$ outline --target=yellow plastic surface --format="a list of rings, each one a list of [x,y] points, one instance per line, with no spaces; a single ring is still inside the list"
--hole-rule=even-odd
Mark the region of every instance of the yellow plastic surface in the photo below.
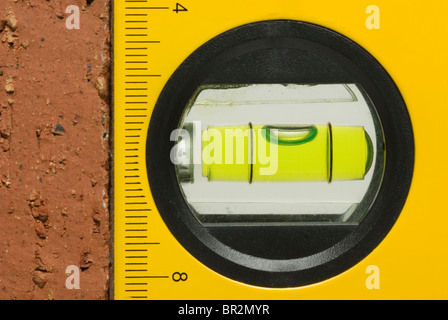
[[[448,0],[436,0],[431,2],[396,0],[377,0],[372,3],[358,0],[284,1],[251,1],[229,0],[224,1],[186,0],[179,2],[189,11],[174,13],[175,2],[163,2],[169,9],[151,10],[125,9],[132,6],[144,6],[122,0],[114,0],[114,243],[114,289],[115,299],[447,299],[448,234],[447,230],[448,220],[446,199],[448,175],[447,164],[448,155],[446,121],[448,117],[448,77],[448,50],[446,14],[448,10]],[[300,288],[278,289],[259,288],[230,280],[211,270],[191,256],[174,238],[162,220],[154,203],[146,176],[145,149],[146,134],[152,110],[163,87],[177,67],[199,46],[223,32],[243,24],[269,19],[291,19],[313,23],[335,30],[356,42],[373,55],[392,77],[399,89],[410,113],[415,138],[416,156],[412,186],[406,203],[397,221],[385,239],[364,259],[352,268],[329,280]],[[161,41],[143,44],[144,49],[128,52],[127,48],[135,45],[127,27],[147,28],[148,36],[138,39],[142,41]],[[370,14],[365,12],[369,4],[374,4],[380,9],[380,29],[370,29],[365,26]],[[144,89],[146,97],[134,100],[142,103],[131,107],[126,103],[127,85],[131,87]],[[142,57],[129,57],[125,55],[148,54],[141,66],[149,70],[130,73],[126,58],[138,61]],[[366,285],[372,275],[372,265],[379,271],[379,290]],[[147,236],[138,246],[135,240],[127,236]],[[126,14],[149,14],[149,19],[140,19]],[[187,281],[173,281],[182,273],[188,274]],[[127,197],[138,194],[145,197],[131,202]],[[146,267],[129,265],[125,263],[147,263]],[[141,114],[139,108],[146,108],[142,117],[128,117]],[[136,145],[126,142],[138,142],[140,147],[132,152]],[[126,223],[146,223],[146,225],[130,225]],[[147,271],[126,271],[132,269],[147,269]],[[148,22],[125,23],[131,20]],[[146,256],[140,259],[125,256]],[[138,169],[137,174],[126,169]],[[141,75],[127,78],[126,74]],[[141,209],[152,211],[125,211]],[[125,231],[139,229],[147,231]]]

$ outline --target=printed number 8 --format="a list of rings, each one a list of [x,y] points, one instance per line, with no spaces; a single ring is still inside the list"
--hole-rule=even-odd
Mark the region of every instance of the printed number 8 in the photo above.
[[[172,280],[176,282],[182,281],[186,281],[188,278],[188,277],[187,273],[182,273],[176,272],[172,274]]]

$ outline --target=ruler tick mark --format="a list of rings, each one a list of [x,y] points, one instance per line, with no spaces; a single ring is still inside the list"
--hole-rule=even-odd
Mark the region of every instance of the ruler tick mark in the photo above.
[[[129,243],[125,243],[125,245],[158,245],[161,243],[155,242],[133,242]]]
[[[146,216],[125,216],[125,218],[137,218],[135,219],[144,218],[148,218],[148,216],[144,215]],[[124,210],[127,211],[132,211],[130,210]],[[139,209],[138,211],[140,211]]]
[[[147,238],[147,236],[127,236],[124,238],[134,239],[138,239]]]
[[[129,40],[125,41],[125,43],[160,43],[160,41],[158,40]]]
[[[130,74],[126,74],[125,77],[161,77],[161,75],[159,74],[144,74],[140,75]]]
[[[169,9],[169,7],[125,7],[125,9],[129,9],[142,10],[155,10],[160,9],[164,10],[165,9]]]
[[[149,270],[146,269],[125,269],[126,272],[145,272]]]
[[[143,279],[150,278],[148,279],[155,278],[169,278],[169,276],[127,276],[124,278],[136,279],[141,278],[139,279]]]

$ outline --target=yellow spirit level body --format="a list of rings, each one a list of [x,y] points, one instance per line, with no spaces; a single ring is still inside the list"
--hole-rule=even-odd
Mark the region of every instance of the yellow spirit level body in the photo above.
[[[356,0],[334,1],[299,1],[289,0],[280,2],[228,1],[197,1],[169,2],[159,6],[149,1],[114,0],[114,293],[116,299],[405,299],[448,299],[446,271],[448,263],[445,196],[448,177],[446,166],[448,133],[445,128],[448,115],[446,88],[448,42],[441,40],[448,32],[444,17],[448,3],[442,0],[430,3],[379,0],[375,2],[377,27],[371,27],[373,11],[367,10],[368,4]],[[353,40],[373,55],[392,77],[400,91],[410,114],[415,138],[415,165],[412,184],[406,203],[397,221],[387,236],[367,257],[350,269],[328,280],[305,286],[279,289],[258,287],[231,280],[210,269],[193,257],[173,236],[161,217],[154,202],[148,181],[145,160],[146,134],[154,106],[164,86],[179,65],[200,46],[221,33],[244,24],[274,19],[287,19],[308,22],[334,30]]]

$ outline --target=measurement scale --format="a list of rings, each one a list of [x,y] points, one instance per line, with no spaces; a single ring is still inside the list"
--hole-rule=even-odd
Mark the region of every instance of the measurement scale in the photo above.
[[[417,24],[400,18],[402,6],[384,1],[377,2],[383,22],[379,30],[368,29],[364,22],[368,17],[364,5],[356,1],[346,1],[344,5],[326,1],[305,4],[297,1],[285,1],[281,4],[233,1],[219,2],[191,1],[114,0],[114,158],[114,298],[143,300],[180,299],[325,299],[428,297],[446,298],[447,294],[437,276],[443,277],[446,249],[441,245],[446,234],[441,227],[448,221],[442,210],[443,202],[437,199],[423,205],[425,185],[436,183],[439,191],[445,172],[438,174],[438,178],[428,181],[431,171],[423,165],[431,156],[421,156],[420,163],[413,170],[413,159],[387,148],[395,143],[391,135],[398,134],[409,154],[413,154],[413,137],[410,123],[405,125],[402,136],[393,129],[397,121],[385,117],[387,106],[381,111],[378,121],[384,125],[387,154],[400,159],[403,169],[396,172],[404,186],[390,184],[388,193],[397,192],[398,201],[405,207],[391,205],[390,217],[373,220],[380,238],[369,241],[365,253],[356,251],[353,258],[342,257],[341,267],[330,264],[337,272],[321,277],[318,269],[304,275],[299,269],[269,277],[271,272],[254,267],[258,260],[234,262],[224,251],[210,252],[214,246],[235,249],[235,255],[263,256],[262,263],[272,264],[273,271],[279,268],[277,261],[290,256],[299,261],[292,251],[273,253],[277,247],[272,247],[268,257],[254,245],[241,247],[229,239],[247,229],[244,223],[265,221],[266,206],[232,204],[238,215],[229,216],[222,207],[214,209],[217,215],[211,215],[209,203],[205,200],[199,203],[189,199],[198,191],[188,184],[161,183],[160,191],[155,183],[170,179],[168,168],[155,166],[154,149],[169,139],[155,123],[163,120],[161,108],[168,104],[174,87],[191,73],[200,74],[199,59],[215,49],[226,53],[225,41],[232,42],[240,27],[245,30],[240,36],[270,29],[256,24],[267,21],[290,21],[308,24],[300,30],[313,32],[316,25],[323,36],[328,28],[350,39],[368,51],[391,76],[406,104],[416,139],[416,148],[434,155],[428,144],[422,145],[419,141],[436,143],[425,129],[424,119],[436,124],[431,128],[438,132],[437,120],[421,111],[431,105],[439,120],[448,114],[438,106],[448,101],[440,94],[443,81],[441,74],[427,69],[424,64],[437,64],[437,69],[448,70],[448,65],[441,59],[448,49],[441,41],[429,44],[434,50],[415,48],[412,36],[400,34],[406,23],[418,28]],[[190,88],[189,102],[179,106],[185,116],[166,108],[166,123],[188,121],[196,121],[194,110],[200,110],[201,101],[196,99],[213,95],[216,103],[216,90],[227,90],[237,84],[223,81],[217,84],[205,81],[207,85]],[[282,212],[267,222],[288,229],[303,225],[325,225],[328,215],[304,216],[302,211],[288,216]],[[389,182],[389,162],[384,168],[378,167],[382,158],[380,129],[369,132],[378,143],[375,151],[377,167],[369,171],[385,172],[384,179],[378,178],[378,191]],[[256,86],[250,80],[235,89],[245,93],[247,99],[256,99]],[[368,285],[371,266],[378,267],[382,286],[373,289]],[[438,222],[436,226],[427,222],[429,229],[420,230],[422,210],[429,211]],[[364,102],[363,89],[342,81],[337,83],[357,93],[357,102]],[[400,39],[399,48],[407,53],[403,59],[390,49],[399,33]],[[418,257],[441,262],[429,276],[429,269]],[[432,12],[420,19],[436,30],[433,20],[441,14]],[[432,78],[431,87],[415,80],[415,72]],[[361,225],[362,220],[348,220],[340,224],[343,230]],[[264,225],[235,242],[250,241]],[[269,88],[274,96],[285,94],[274,82]],[[172,197],[176,204],[182,203],[182,208],[163,203],[163,199]],[[379,128],[375,120],[361,122],[366,128]],[[232,184],[237,190],[244,190],[250,183],[243,184]],[[411,70],[402,60],[413,61],[416,70]],[[195,213],[188,217],[182,216],[188,207]],[[329,125],[303,122],[292,125]],[[438,138],[446,142],[446,133],[439,133]],[[237,94],[230,99],[236,104],[240,103]],[[213,240],[208,233],[202,238],[203,230],[211,230]],[[371,215],[366,211],[360,215],[368,220]],[[368,113],[370,102],[366,98],[364,105]],[[433,53],[435,59],[424,59],[429,53]],[[282,204],[279,210],[294,210]],[[223,80],[232,78],[224,70]],[[389,116],[393,117],[399,113],[391,110]],[[408,10],[423,10],[409,5]],[[413,187],[408,196],[411,176]],[[294,88],[302,95],[304,88]],[[405,247],[404,243],[412,243],[412,248]],[[147,134],[160,131],[160,136]],[[287,233],[286,239],[296,239]],[[440,2],[440,7],[447,8],[445,3]],[[387,228],[377,227],[384,222]],[[237,227],[228,226],[230,220]],[[265,100],[261,104],[273,105]],[[279,234],[264,230],[270,235]],[[209,121],[217,121],[218,115]],[[416,232],[420,240],[416,242]]]

